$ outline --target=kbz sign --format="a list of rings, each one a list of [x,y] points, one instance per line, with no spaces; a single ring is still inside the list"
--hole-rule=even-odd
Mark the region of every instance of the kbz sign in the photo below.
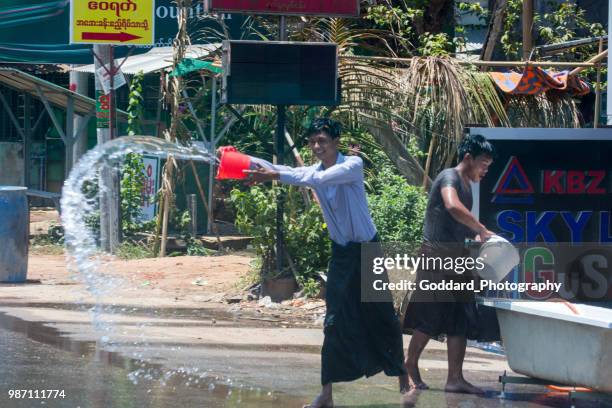
[[[481,221],[491,229],[505,236],[515,243],[545,242],[550,243],[612,242],[611,216],[612,202],[612,129],[496,129],[472,128],[470,132],[482,134],[490,139],[499,155],[479,187],[479,211]]]
[[[531,169],[532,177],[528,176],[518,156],[512,155],[508,160],[492,190],[492,204],[536,204],[536,197],[539,198],[538,204],[542,206],[542,201],[561,200],[567,203],[564,209],[559,211],[551,210],[537,211],[533,209],[528,209],[522,212],[511,209],[497,211],[496,223],[500,230],[509,235],[513,242],[537,242],[540,238],[547,242],[560,242],[558,236],[568,236],[560,232],[555,233],[551,228],[556,218],[562,219],[569,231],[569,238],[563,242],[585,242],[585,230],[589,224],[596,223],[600,225],[595,229],[596,235],[591,234],[588,238],[594,242],[612,242],[610,231],[610,210],[593,211],[582,207],[600,196],[612,195],[612,170],[604,168],[593,168],[595,163],[590,163],[586,169],[542,169]],[[597,221],[594,217],[600,217]]]
[[[476,190],[479,220],[491,230],[505,237],[520,248],[522,262],[512,280],[526,282],[539,282],[548,281],[563,282],[562,296],[570,299],[575,297],[592,300],[612,297],[612,215],[612,129],[533,129],[469,128],[470,133],[486,136],[496,148],[498,156]],[[528,297],[535,299],[549,297],[552,293],[530,293]]]

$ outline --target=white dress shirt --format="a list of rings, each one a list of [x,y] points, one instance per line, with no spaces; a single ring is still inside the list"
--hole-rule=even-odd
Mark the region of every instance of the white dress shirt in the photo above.
[[[357,156],[345,156],[338,153],[336,164],[325,169],[321,163],[310,166],[300,167],[292,167],[274,164],[262,159],[251,157],[251,168],[258,164],[265,168],[271,169],[280,173],[280,183],[310,187],[316,192],[331,239],[338,244],[344,246],[350,242],[368,242],[372,240],[377,232],[369,212],[364,183],[363,160]]]

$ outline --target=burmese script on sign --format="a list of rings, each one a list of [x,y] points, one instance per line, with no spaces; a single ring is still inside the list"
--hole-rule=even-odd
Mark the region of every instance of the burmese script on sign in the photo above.
[[[131,44],[140,45],[152,45],[154,41],[154,20],[155,0],[132,0],[110,1],[80,0],[72,0],[71,5],[71,32],[70,39],[71,43]]]

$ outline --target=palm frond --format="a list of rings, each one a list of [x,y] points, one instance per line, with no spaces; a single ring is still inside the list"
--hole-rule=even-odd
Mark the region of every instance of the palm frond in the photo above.
[[[424,57],[412,59],[405,70],[400,70],[402,85],[406,96],[404,114],[409,125],[404,134],[416,136],[424,150],[428,152],[424,170],[430,175],[437,173],[441,168],[448,166],[454,156],[454,152],[463,135],[463,128],[470,123],[481,123],[490,126],[508,126],[509,122],[502,103],[490,78],[461,65],[454,59],[443,57]]]
[[[507,107],[512,127],[544,127],[575,128],[580,127],[580,115],[574,99],[566,93],[562,93],[553,91],[550,91],[543,94],[535,96],[524,95],[508,96]]]

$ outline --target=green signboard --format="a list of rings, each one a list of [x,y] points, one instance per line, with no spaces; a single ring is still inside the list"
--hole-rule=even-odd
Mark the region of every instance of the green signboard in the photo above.
[[[70,0],[0,0],[0,63],[15,62],[83,64],[92,64],[91,45],[69,45],[70,7]],[[177,31],[177,9],[173,0],[155,0],[155,46],[171,46]],[[213,42],[206,34],[207,29],[220,29],[220,25],[211,19],[202,19],[205,13],[202,1],[196,1],[190,11],[188,26],[193,44]],[[244,18],[239,15],[228,14],[223,16],[225,23],[229,27],[232,38],[240,38],[241,28]],[[128,47],[117,47],[115,55],[119,57],[126,54]],[[137,47],[135,54],[146,52],[150,47]]]

